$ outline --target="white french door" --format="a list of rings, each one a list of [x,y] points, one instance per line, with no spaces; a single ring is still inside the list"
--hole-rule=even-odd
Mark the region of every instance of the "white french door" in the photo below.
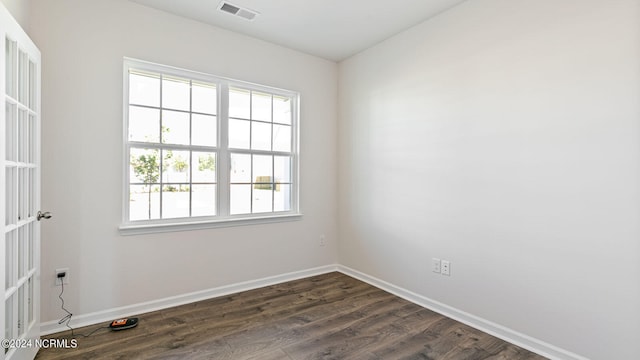
[[[0,318],[2,322],[2,339],[8,339],[2,345],[19,345],[13,347],[0,349],[0,359],[33,359],[38,349],[33,342],[29,345],[28,339],[39,339],[40,287],[40,228],[39,224],[40,184],[40,52],[2,4],[0,4],[0,39],[4,46],[0,60],[0,92],[3,96],[0,107],[0,138],[2,142],[0,149],[0,160],[4,164],[0,169],[0,182],[2,186],[0,216],[2,222],[0,257],[3,262],[0,268],[0,279],[4,278],[4,300],[0,309]]]

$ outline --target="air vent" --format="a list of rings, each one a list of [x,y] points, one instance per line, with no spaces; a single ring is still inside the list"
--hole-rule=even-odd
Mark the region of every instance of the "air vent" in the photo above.
[[[232,5],[228,3],[222,2],[222,6],[220,8],[221,11],[227,12],[234,15],[237,14],[240,9],[241,8]]]
[[[259,13],[255,11],[235,5],[225,1],[222,1],[219,5],[218,9],[229,14],[251,21],[254,20]]]
[[[244,18],[248,20],[252,20],[256,17],[257,13],[244,9],[240,9],[237,13],[236,15],[240,17]]]

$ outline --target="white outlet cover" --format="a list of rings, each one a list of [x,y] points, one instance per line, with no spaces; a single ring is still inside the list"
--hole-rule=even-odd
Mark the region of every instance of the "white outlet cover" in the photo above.
[[[441,271],[442,275],[450,276],[450,262],[446,260],[442,260],[441,263]]]
[[[69,268],[58,268],[60,269],[55,269],[55,286],[67,285],[69,284]],[[64,273],[66,274],[64,278],[62,278],[62,284],[61,282],[60,278],[57,277],[57,274],[62,272],[66,272]]]
[[[441,260],[437,258],[432,258],[432,271],[435,273],[441,273]]]

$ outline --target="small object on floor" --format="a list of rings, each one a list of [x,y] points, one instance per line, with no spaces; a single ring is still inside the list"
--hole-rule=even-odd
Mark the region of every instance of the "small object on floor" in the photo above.
[[[109,327],[111,330],[116,331],[128,329],[132,328],[138,325],[138,318],[125,318],[123,319],[113,320]]]

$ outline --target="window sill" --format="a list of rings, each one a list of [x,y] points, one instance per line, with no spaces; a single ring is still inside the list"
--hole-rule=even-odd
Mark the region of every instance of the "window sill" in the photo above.
[[[148,223],[142,224],[124,224],[119,226],[119,230],[120,234],[125,236],[134,235],[139,235],[157,233],[186,231],[216,228],[276,223],[282,222],[297,221],[301,219],[304,214],[298,213],[290,214],[270,216],[227,219],[199,221],[179,222]]]

